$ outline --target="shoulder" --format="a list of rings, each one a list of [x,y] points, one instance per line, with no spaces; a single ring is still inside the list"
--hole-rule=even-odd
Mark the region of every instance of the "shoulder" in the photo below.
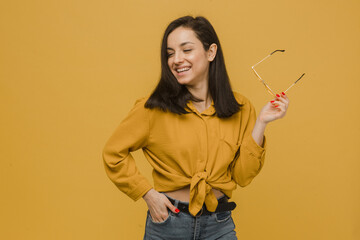
[[[142,113],[152,117],[149,118],[152,118],[155,115],[159,115],[157,114],[164,112],[156,108],[149,108],[147,105],[148,101],[151,96],[151,94],[149,94],[144,96],[143,96],[136,99],[134,104],[133,107],[134,110]]]
[[[149,109],[145,108],[145,104],[149,96],[145,96],[141,97],[138,97],[133,103],[131,107],[130,114],[140,115],[147,114],[148,114]]]
[[[237,102],[242,105],[243,109],[244,107],[247,108],[252,107],[252,105],[249,99],[247,98],[243,95],[238,92],[234,91],[233,92],[234,96]]]
[[[134,106],[135,105],[144,106],[148,99],[149,99],[150,95],[147,95],[136,99]]]
[[[134,105],[138,107],[139,108],[143,108],[145,110],[152,110],[147,107],[145,107],[148,103],[149,100],[151,96],[151,94],[146,94],[148,95],[145,95],[138,97],[135,101]]]

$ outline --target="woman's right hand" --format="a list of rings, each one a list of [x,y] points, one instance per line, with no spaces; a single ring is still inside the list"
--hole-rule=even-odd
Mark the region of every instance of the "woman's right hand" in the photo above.
[[[168,212],[167,208],[169,208],[172,212],[176,213],[180,212],[179,211],[169,200],[165,195],[153,189],[150,189],[143,197],[143,198],[146,202],[152,218],[154,222],[160,222],[165,221],[168,217]]]

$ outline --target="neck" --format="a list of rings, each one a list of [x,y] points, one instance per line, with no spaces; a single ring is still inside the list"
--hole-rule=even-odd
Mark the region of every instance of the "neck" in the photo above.
[[[202,108],[203,109],[204,109],[208,108],[211,104],[212,99],[209,91],[208,84],[206,81],[204,84],[200,84],[203,86],[196,85],[198,86],[187,86],[188,91],[195,97],[204,100],[201,102],[193,102],[193,104]]]

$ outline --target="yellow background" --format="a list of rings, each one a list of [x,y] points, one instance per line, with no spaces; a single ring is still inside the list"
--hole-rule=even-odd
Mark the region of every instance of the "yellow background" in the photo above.
[[[150,93],[157,83],[160,75],[160,44],[163,32],[169,22],[183,15],[203,15],[211,21],[220,39],[233,88],[248,97],[258,110],[271,98],[252,72],[250,67],[275,49],[285,49],[286,53],[279,53],[259,66],[258,71],[279,93],[305,72],[306,76],[288,93],[291,103],[286,117],[269,125],[267,129],[268,149],[265,167],[248,187],[235,189],[233,199],[238,206],[233,213],[238,239],[255,240],[269,239],[280,240],[339,240],[360,239],[360,201],[359,114],[360,70],[359,66],[360,46],[360,2],[356,0],[312,0],[294,1],[284,0],[238,1],[232,0],[172,1],[168,0],[146,1],[73,0],[39,1],[12,0],[0,2],[0,145],[1,157],[0,180],[1,193],[0,204],[0,239],[143,239],[147,206],[142,199],[134,202],[116,188],[106,175],[102,164],[101,151],[106,141],[137,99]],[[134,153],[139,169],[151,181],[151,168],[140,151]]]

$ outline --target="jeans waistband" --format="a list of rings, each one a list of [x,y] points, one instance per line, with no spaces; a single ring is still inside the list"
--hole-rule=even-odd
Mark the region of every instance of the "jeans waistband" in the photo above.
[[[216,212],[230,211],[236,208],[236,203],[232,202],[228,202],[228,200],[229,198],[225,195],[219,198],[218,199],[218,205],[215,211]],[[160,193],[162,193],[168,198],[170,202],[182,212],[189,214],[190,214],[189,209],[189,202],[186,202],[182,201],[169,197],[166,193],[162,192]],[[208,211],[206,206],[204,202],[202,209],[196,216],[207,215],[213,214],[215,212],[212,212]]]
[[[159,192],[167,196],[167,198],[171,199],[175,201],[176,201],[180,202],[178,203],[187,204],[188,206],[189,202],[186,202],[175,199],[167,195],[166,192]],[[220,201],[224,199],[225,198],[229,199],[230,198],[226,196],[228,195],[223,194],[225,195],[219,198],[216,199],[219,201]]]

